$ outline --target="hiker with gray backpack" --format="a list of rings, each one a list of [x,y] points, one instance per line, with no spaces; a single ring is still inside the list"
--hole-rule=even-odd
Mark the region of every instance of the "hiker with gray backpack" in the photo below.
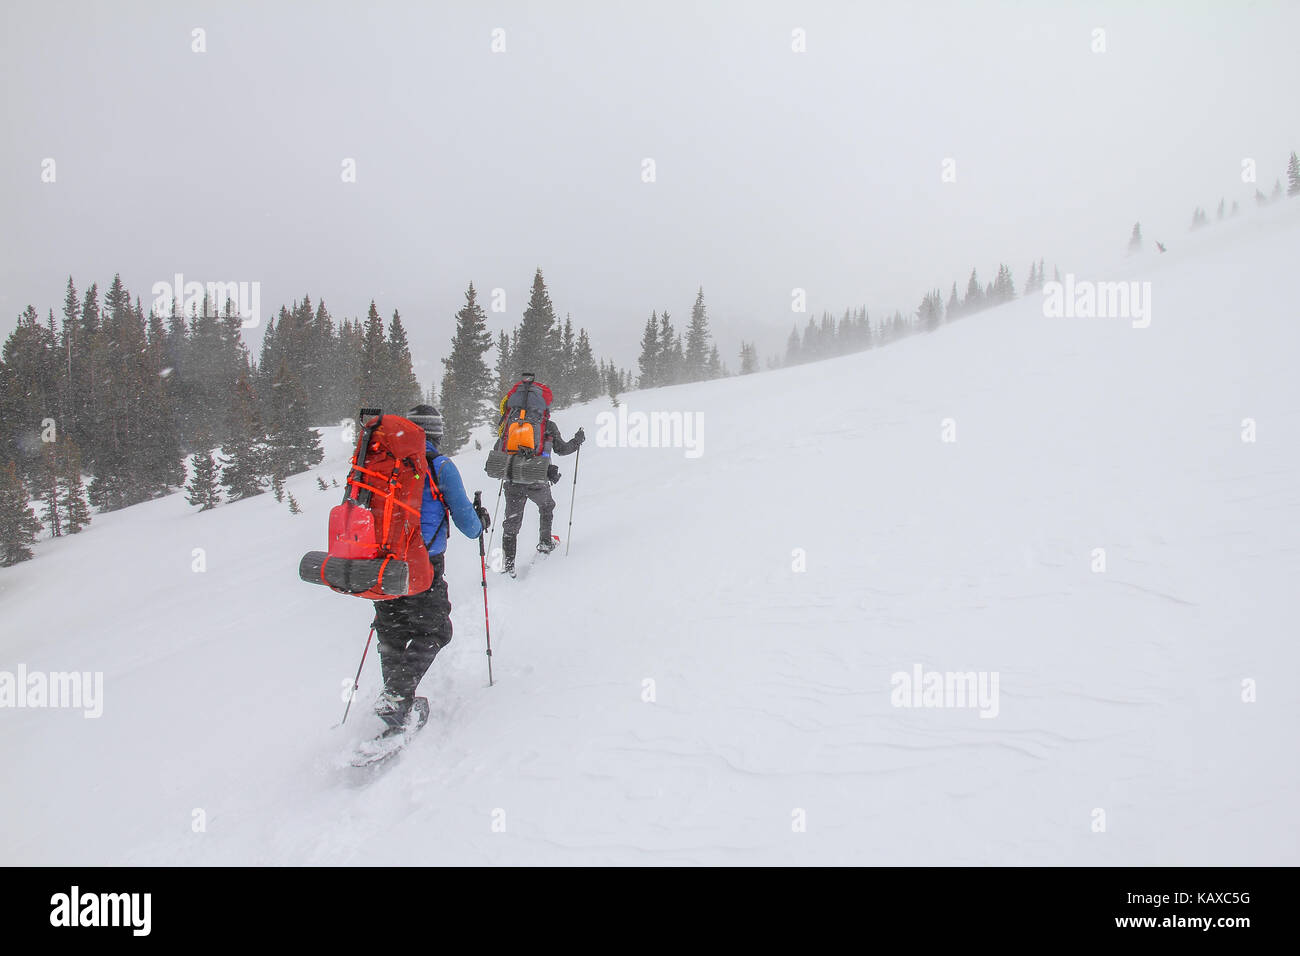
[[[585,440],[585,433],[580,427],[571,440],[565,441],[549,413],[553,397],[550,387],[535,381],[533,373],[524,373],[501,400],[497,442],[490,452],[485,469],[489,476],[501,480],[506,502],[506,513],[502,524],[503,572],[514,576],[517,540],[527,502],[532,501],[539,509],[539,542],[536,549],[543,554],[554,551],[558,539],[551,533],[555,503],[550,487],[562,477],[551,459],[552,454],[567,455],[577,452]]]

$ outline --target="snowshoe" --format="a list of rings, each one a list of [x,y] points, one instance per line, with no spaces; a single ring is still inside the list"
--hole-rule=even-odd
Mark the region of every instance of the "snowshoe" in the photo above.
[[[430,710],[428,698],[416,697],[408,708],[405,719],[397,725],[389,725],[379,736],[363,742],[359,745],[352,761],[353,767],[370,767],[386,762],[397,755],[428,721]]]

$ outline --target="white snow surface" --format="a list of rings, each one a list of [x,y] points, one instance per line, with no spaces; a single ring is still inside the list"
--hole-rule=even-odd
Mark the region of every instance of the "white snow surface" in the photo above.
[[[448,562],[455,636],[422,683],[434,716],[397,762],[372,778],[343,765],[351,748],[379,727],[368,709],[380,687],[373,647],[349,723],[336,728],[372,615],[370,605],[297,580],[299,555],[324,545],[327,514],[341,492],[317,490],[316,476],[343,478],[349,449],[337,428],[325,430],[326,462],[286,482],[306,511],[295,517],[268,495],[198,514],[180,494],[97,518],[83,534],[40,544],[36,559],[0,573],[0,670],[103,671],[103,717],[52,709],[0,709],[0,861],[12,864],[1300,864],[1294,813],[1300,797],[1297,588],[1300,572],[1300,318],[1295,307],[1300,201],[1194,234],[1089,278],[1151,281],[1153,321],[1044,318],[1039,294],[879,350],[781,371],[625,395],[628,410],[701,413],[704,453],[598,446],[598,418],[608,399],[556,413],[565,436],[586,427],[570,553],[556,552],[519,581],[489,577],[496,686],[488,688],[477,542],[453,533]],[[891,675],[923,669],[998,675],[998,711],[893,706]],[[555,532],[566,537],[574,458],[562,458]],[[496,493],[473,448],[455,458],[469,488]],[[1256,421],[1257,441],[1242,441],[1243,419]],[[957,441],[941,441],[944,419],[952,419]],[[536,533],[531,505],[520,544]]]

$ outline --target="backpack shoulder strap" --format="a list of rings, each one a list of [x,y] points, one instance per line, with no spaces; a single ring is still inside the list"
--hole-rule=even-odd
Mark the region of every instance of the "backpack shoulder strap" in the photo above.
[[[437,483],[437,469],[440,463],[448,460],[447,456],[440,454],[436,456],[426,453],[426,459],[429,465],[430,485],[434,499],[442,505],[443,514],[438,527],[435,531],[433,536],[435,539],[449,519],[450,513],[446,500]]]
[[[440,464],[449,460],[445,455],[439,454],[435,456],[431,455],[426,452],[426,457],[429,467],[430,481],[433,494],[436,499],[442,502],[446,506],[445,499],[437,483],[437,470]]]

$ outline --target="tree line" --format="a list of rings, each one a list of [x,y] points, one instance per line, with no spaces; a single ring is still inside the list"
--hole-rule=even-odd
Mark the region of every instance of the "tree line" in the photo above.
[[[570,314],[560,323],[540,268],[535,271],[528,301],[520,321],[510,332],[501,331],[495,341],[488,329],[486,315],[472,282],[465,293],[465,303],[456,315],[456,326],[447,356],[442,359],[441,408],[444,421],[443,451],[450,455],[464,447],[474,426],[497,421],[499,401],[522,373],[530,372],[552,389],[555,407],[562,408],[607,394],[613,397],[630,386],[630,376],[612,361],[596,358],[587,329],[575,328]],[[489,367],[488,354],[495,349],[495,361]]]
[[[768,360],[768,368],[797,365],[861,351],[885,345],[912,334],[933,331],[946,323],[1013,300],[1018,296],[1010,267],[1000,264],[994,279],[982,285],[974,267],[968,278],[964,297],[958,295],[958,284],[953,282],[946,306],[939,288],[925,294],[915,312],[906,316],[900,309],[884,316],[878,322],[871,319],[865,306],[846,310],[838,320],[827,310],[819,317],[810,317],[801,331],[797,323],[789,335],[784,356]],[[1046,282],[1044,261],[1031,263],[1024,290],[1025,295],[1041,289]],[[743,344],[741,353],[742,373],[757,371],[757,356],[751,345]],[[1054,274],[1056,281],[1060,280],[1059,268]]]
[[[640,389],[716,379],[730,374],[721,360],[717,346],[712,340],[702,288],[699,288],[691,313],[691,318],[683,333],[675,329],[668,311],[652,312],[644,327],[638,364],[639,374],[637,382]],[[753,371],[752,346],[742,343],[741,372]]]
[[[232,301],[192,303],[188,315],[176,301],[170,310],[143,307],[117,274],[103,294],[95,283],[81,293],[70,276],[59,316],[50,308],[44,321],[30,304],[21,314],[0,355],[0,567],[27,559],[42,527],[53,537],[78,532],[91,520],[92,510],[112,511],[168,494],[185,485],[191,503],[203,510],[272,490],[279,496],[284,478],[317,465],[324,457],[315,425],[351,420],[362,406],[403,412],[424,400],[436,405],[437,389],[423,390],[414,371],[408,336],[398,310],[385,322],[372,300],[365,319],[334,319],[324,303],[305,295],[267,321],[256,360],[241,335],[243,321]],[[498,347],[496,371],[489,371],[485,356],[494,346],[472,283],[459,313],[442,380],[447,431],[444,450],[452,454],[467,442],[469,427],[489,419],[502,391],[520,370],[531,370],[552,387],[561,406],[630,388],[631,376],[607,360],[595,361],[588,332],[557,321],[539,269],[522,323]]]

